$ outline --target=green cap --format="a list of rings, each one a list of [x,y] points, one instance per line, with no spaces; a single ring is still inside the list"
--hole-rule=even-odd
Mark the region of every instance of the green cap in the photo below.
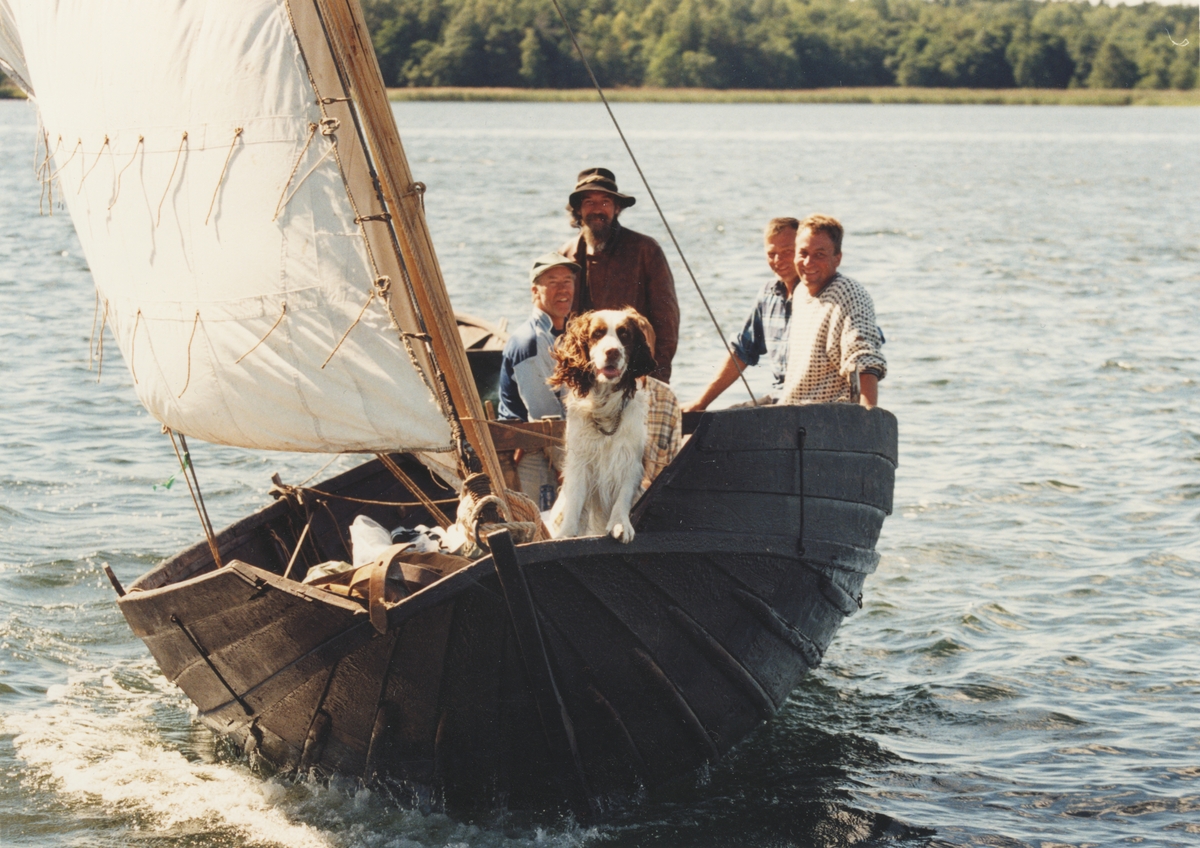
[[[548,253],[538,258],[534,262],[530,272],[530,282],[535,284],[539,276],[551,268],[557,266],[567,266],[574,272],[578,274],[581,270],[580,266],[575,262],[569,258],[557,253]]]

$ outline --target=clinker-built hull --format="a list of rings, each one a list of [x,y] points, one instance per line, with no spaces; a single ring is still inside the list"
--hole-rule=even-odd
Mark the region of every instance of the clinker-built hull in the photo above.
[[[399,508],[366,502],[412,501],[412,496],[377,460],[266,508],[217,535],[225,567],[215,568],[207,545],[199,545],[149,571],[119,602],[127,619],[170,678],[196,703],[202,721],[276,767],[376,779],[452,809],[568,803],[585,816],[717,760],[776,711],[808,670],[819,664],[841,621],[860,606],[863,581],[879,561],[874,549],[884,517],[891,511],[897,441],[895,418],[886,411],[834,404],[737,410],[706,414],[684,449],[635,508],[636,541],[626,546],[598,536],[514,546],[497,537],[492,554],[405,598],[388,610],[386,633],[373,627],[363,604],[281,576],[306,523],[312,522],[292,576],[325,559],[347,558],[345,528],[359,512],[389,523],[430,521],[420,505]],[[394,457],[434,501],[448,495],[413,457]]]

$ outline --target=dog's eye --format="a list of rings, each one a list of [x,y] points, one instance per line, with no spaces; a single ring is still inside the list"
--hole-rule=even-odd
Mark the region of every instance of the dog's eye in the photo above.
[[[607,327],[599,326],[594,328],[592,332],[590,337],[592,341],[598,340],[604,336],[607,332]]]
[[[617,329],[617,336],[622,343],[628,343],[630,336],[630,329],[626,326],[623,325]]]

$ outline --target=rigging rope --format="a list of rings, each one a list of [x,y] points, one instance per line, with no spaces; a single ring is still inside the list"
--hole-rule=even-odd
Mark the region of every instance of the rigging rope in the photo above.
[[[713,311],[707,300],[657,199],[621,127],[597,78],[572,29],[558,0],[551,0],[597,92],[600,97],[639,176],[701,300],[728,354],[738,367],[738,375],[750,396],[752,404],[756,399],[744,373],[746,366],[733,352]]]
[[[453,523],[428,495],[406,474],[392,458],[385,453],[377,453],[376,456],[384,467],[422,503],[435,521],[444,529],[450,527]]]
[[[144,141],[144,136],[139,135],[138,140],[129,161],[117,174],[116,178],[114,191],[112,199],[107,208],[111,211],[119,196],[121,182],[121,178],[126,169],[133,163],[139,149],[143,149]]]
[[[190,385],[191,367],[191,349],[195,334],[200,318],[200,313],[197,309],[187,347],[187,367],[185,384],[183,388],[177,396],[177,399],[182,397]]]
[[[161,210],[167,196],[172,183],[181,157],[184,149],[187,143],[188,135],[188,131],[183,131],[181,141],[174,164],[162,197],[158,206],[155,227],[157,228],[161,223]]]
[[[110,142],[109,136],[105,134],[104,140],[91,167],[86,170],[82,176],[77,191],[77,195],[81,192],[83,184],[87,177],[96,166],[103,153],[104,149],[108,147]]]
[[[272,220],[276,220],[305,182],[315,171],[328,156],[336,150],[337,138],[335,133],[339,129],[340,123],[336,118],[323,118],[320,123],[309,123],[310,133],[296,160],[291,173],[285,185]],[[322,155],[296,184],[295,188],[289,194],[288,189],[318,129],[330,140],[330,145]]]
[[[371,304],[377,296],[385,297],[390,287],[390,279],[386,276],[380,276],[376,280],[367,300],[356,318],[329,354],[320,367],[322,371],[340,348],[350,333],[360,322]]]
[[[243,127],[237,127],[234,132],[234,136],[220,175],[204,222],[207,227],[221,186],[225,177],[228,166],[233,154],[238,140],[241,136],[243,132]]]
[[[176,434],[170,427],[163,425],[163,432],[169,435],[187,485],[202,524],[214,563],[218,569],[223,565],[213,529],[206,510],[192,463],[184,435],[179,433],[179,441],[182,445],[182,454],[176,440]]]
[[[101,381],[103,361],[103,351],[104,333],[106,326],[109,309],[109,301],[105,298],[104,305],[104,310],[101,323],[97,345],[97,357],[98,361],[97,368],[97,383]]]
[[[136,386],[139,382],[136,373],[136,360],[135,356],[136,342],[136,336],[142,314],[140,307],[136,314],[134,327],[131,336],[129,363],[131,372]]]
[[[96,338],[96,326],[99,314],[100,297],[98,288],[95,292],[95,302],[93,320],[91,327],[91,335],[89,341],[89,365],[88,370],[91,371],[93,366],[95,357],[94,352],[94,346]]]
[[[284,300],[281,304],[281,313],[274,323],[264,336],[257,341],[249,350],[236,360],[234,364],[237,365],[261,345],[270,336],[283,320],[286,314],[287,308],[287,304]]]
[[[77,142],[70,155],[58,168],[50,174],[49,179],[51,183],[59,176],[65,168],[74,158],[82,146],[82,140],[80,137]]]

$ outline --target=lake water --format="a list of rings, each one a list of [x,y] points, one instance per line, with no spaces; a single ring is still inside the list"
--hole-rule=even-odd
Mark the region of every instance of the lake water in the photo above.
[[[177,468],[169,442],[136,403],[129,374],[109,344],[100,379],[88,359],[95,299],[86,262],[63,209],[42,217],[33,169],[35,117],[28,104],[0,103],[0,846],[211,846],[415,848],[422,846],[1083,846],[1200,844],[1200,502],[1200,109],[819,105],[616,105],[627,134],[727,335],[738,329],[767,273],[759,233],[770,216],[827,211],[847,224],[843,268],[874,295],[891,369],[880,398],[900,419],[902,463],[863,611],[847,620],[819,668],[776,718],[715,769],[611,823],[593,829],[511,816],[466,823],[399,809],[349,782],[297,783],[259,776],[213,741],[126,626],[100,567],[107,561],[125,583],[200,536],[186,489],[163,486]],[[591,104],[410,104],[394,107],[455,301],[463,311],[518,322],[528,311],[527,265],[570,235],[562,207],[577,170],[607,164],[639,202],[623,220],[663,241],[676,274],[684,320],[674,382],[681,399],[695,397],[724,353],[602,108]],[[272,471],[295,483],[315,474],[331,457],[262,454],[192,445],[213,522],[222,526],[265,503]]]

